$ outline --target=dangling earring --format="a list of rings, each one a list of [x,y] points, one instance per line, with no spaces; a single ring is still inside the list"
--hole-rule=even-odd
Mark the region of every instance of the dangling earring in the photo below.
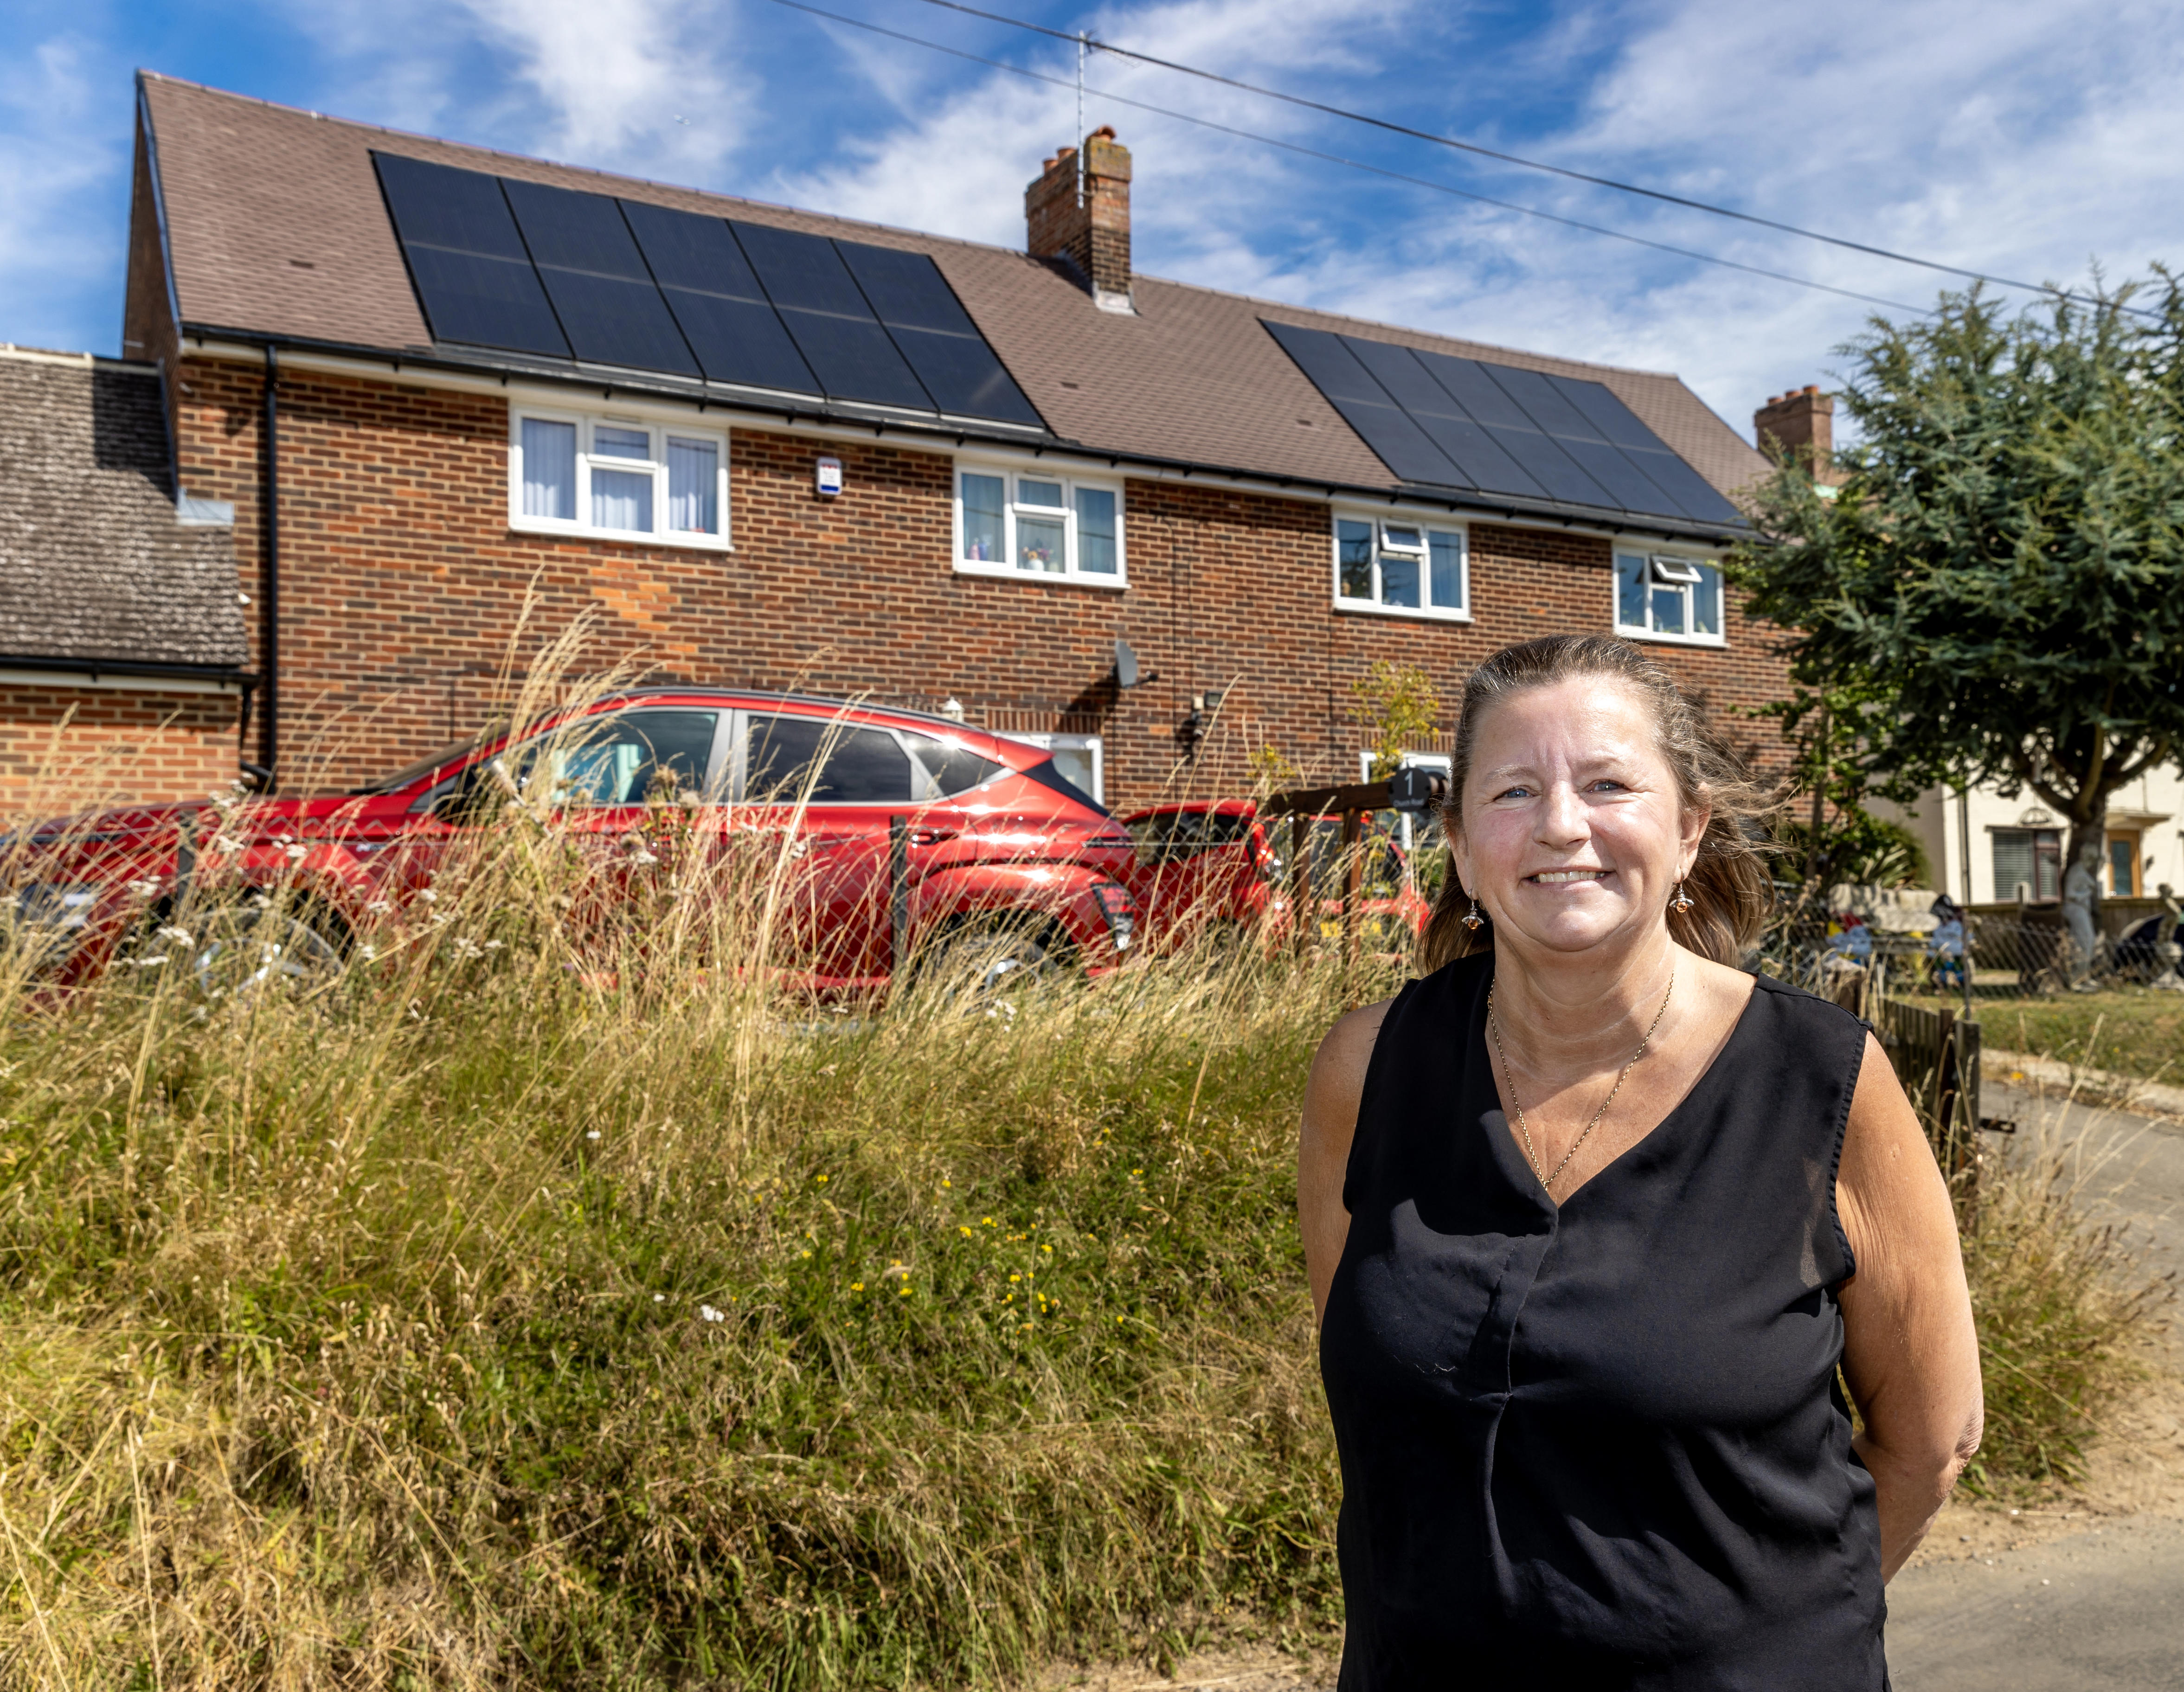
[[[1670,902],[1670,909],[1680,913],[1685,912],[1692,908],[1694,902],[1683,889],[1683,882],[1680,879],[1675,885],[1674,896]]]
[[[1461,919],[1467,929],[1475,932],[1483,925],[1485,919],[1480,914],[1477,902],[1474,897],[1471,899],[1469,911]]]

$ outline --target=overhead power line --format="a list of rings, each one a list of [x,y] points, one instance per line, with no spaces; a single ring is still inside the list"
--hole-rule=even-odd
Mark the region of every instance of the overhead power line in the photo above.
[[[1684,248],[1488,196],[1354,159],[1235,127],[1087,86],[1082,92],[1119,105],[1305,157],[1370,173],[1385,179],[1675,256],[1896,310],[1923,314],[1925,308]],[[1067,89],[1078,86],[1072,81],[1030,70],[811,5],[805,0],[772,0],[776,3],[817,18],[1000,70],[1024,79]]]
[[[1767,229],[1891,261],[1970,280],[2088,304],[2109,305],[2114,303],[2049,285],[2026,282],[1905,253],[1683,196],[1507,153],[1122,47],[1080,33],[1071,33],[963,3],[961,0],[922,0],[924,3],[1074,44],[1080,42],[1092,49],[1436,146]],[[2120,309],[2147,317],[2156,314],[2126,306]]]

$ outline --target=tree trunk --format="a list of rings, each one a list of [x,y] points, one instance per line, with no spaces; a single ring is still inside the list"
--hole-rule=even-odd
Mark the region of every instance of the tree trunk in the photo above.
[[[2072,816],[2062,867],[2064,877],[2088,845],[2093,849],[2094,906],[2097,910],[2101,899],[2106,858],[2106,819],[2109,795],[2104,790],[2083,801],[2089,813],[2083,820]]]

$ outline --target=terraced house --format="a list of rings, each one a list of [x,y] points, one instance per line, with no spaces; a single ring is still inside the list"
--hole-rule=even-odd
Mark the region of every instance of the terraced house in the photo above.
[[[200,509],[231,507],[255,693],[247,754],[286,783],[363,779],[468,730],[529,605],[528,642],[583,611],[597,619],[588,662],[630,660],[659,677],[878,698],[1046,740],[1085,787],[1128,804],[1178,779],[1234,781],[1251,747],[1269,743],[1312,775],[1355,779],[1361,743],[1350,683],[1377,659],[1424,665],[1451,696],[1466,668],[1498,644],[1552,630],[1618,630],[1652,643],[1720,705],[1773,698],[1783,675],[1714,563],[1742,523],[1730,498],[1764,462],[1675,377],[1491,348],[1152,279],[1130,269],[1131,156],[1106,130],[1051,159],[1028,186],[1022,251],[943,239],[394,133],[146,75],[141,78],[124,352],[163,373],[177,489]]]

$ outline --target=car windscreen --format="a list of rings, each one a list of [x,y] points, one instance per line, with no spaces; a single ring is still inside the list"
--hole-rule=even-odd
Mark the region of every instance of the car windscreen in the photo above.
[[[1112,813],[1097,800],[1061,773],[1054,760],[1050,758],[1018,773],[1080,804],[1100,816],[1112,818]]]

